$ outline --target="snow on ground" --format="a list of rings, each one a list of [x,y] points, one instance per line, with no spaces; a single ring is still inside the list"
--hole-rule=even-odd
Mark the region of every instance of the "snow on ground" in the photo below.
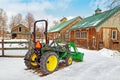
[[[113,53],[114,51],[106,49],[103,49],[99,51],[92,50],[88,50],[79,48],[78,50],[81,52],[84,52],[84,61],[82,62],[73,62],[73,64],[72,65],[61,69],[53,73],[46,76],[40,76],[41,74],[36,72],[33,70],[25,70],[26,68],[25,64],[24,66],[24,62],[23,58],[4,58],[0,57],[0,80],[120,80],[120,58],[119,55],[117,55],[119,58],[113,57],[114,56]],[[109,57],[105,54],[108,54],[109,52],[110,56]],[[13,51],[13,54],[14,52],[16,53],[18,51]],[[23,51],[24,53],[27,51]],[[12,52],[12,51],[10,52],[11,54]],[[116,53],[119,54],[119,53],[120,52]],[[111,55],[112,53],[112,56]]]
[[[23,58],[6,58],[0,57],[0,80],[120,80],[120,75],[119,77],[120,71],[120,52],[113,50],[106,49],[104,48],[98,51],[96,50],[88,50],[80,48],[78,48],[78,52],[79,51],[83,53],[84,53],[84,58],[83,62],[73,62],[73,64],[72,65],[61,69],[53,73],[46,76],[40,76],[41,74],[36,72],[33,70],[25,70],[26,68]],[[24,56],[26,54],[27,50],[5,50],[5,55],[20,55]],[[7,47],[24,47],[27,45],[25,44],[8,44],[4,46]],[[20,42],[25,41],[27,40],[19,40],[13,39],[15,40],[5,40],[8,41],[16,41]],[[0,50],[0,55],[2,54]]]
[[[6,55],[17,56],[24,56],[28,50],[5,50],[4,54]],[[0,55],[2,55],[2,51],[0,49]]]
[[[26,54],[28,50],[5,50],[5,55],[18,56],[25,56],[25,54]]]

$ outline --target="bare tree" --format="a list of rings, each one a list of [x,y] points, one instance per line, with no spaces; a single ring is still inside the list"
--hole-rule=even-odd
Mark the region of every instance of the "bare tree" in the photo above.
[[[31,32],[31,27],[33,27],[35,19],[34,18],[33,14],[31,13],[27,13],[25,20],[26,24],[26,25],[29,29],[29,32]],[[30,40],[31,36],[30,34],[29,39],[29,47],[30,49],[32,44],[31,43],[31,38]]]
[[[20,14],[18,14],[15,16],[16,22],[17,26],[18,25],[23,23],[22,14],[18,13]]]
[[[52,28],[60,23],[59,21],[54,20],[53,23],[53,25],[49,27],[49,29],[53,29]]]
[[[23,24],[24,22],[23,17],[22,19],[22,14],[18,13],[20,14],[15,15],[17,16],[12,16],[11,19],[10,24],[10,28],[12,28],[20,24]]]
[[[12,16],[11,19],[10,24],[10,28],[12,28],[16,26],[16,21],[14,20],[16,20],[14,16]]]
[[[29,29],[29,31],[31,31],[31,27],[35,26],[34,25],[35,20],[33,14],[29,13],[26,15],[26,20],[25,18],[26,22],[26,23]]]
[[[57,21],[53,21],[54,26],[58,24],[60,23]]]
[[[6,12],[2,9],[0,9],[0,31],[2,31],[1,34],[1,36],[2,34],[4,39],[4,33],[5,33],[7,29],[6,25],[7,27],[7,17]]]
[[[108,4],[108,7],[111,9],[117,7],[115,6],[120,6],[120,0],[108,0],[110,4]]]
[[[37,28],[36,30],[36,34],[37,38],[40,38],[41,36],[40,28]]]
[[[114,6],[112,7],[119,6],[120,6],[120,0],[113,0],[111,4],[112,5]]]

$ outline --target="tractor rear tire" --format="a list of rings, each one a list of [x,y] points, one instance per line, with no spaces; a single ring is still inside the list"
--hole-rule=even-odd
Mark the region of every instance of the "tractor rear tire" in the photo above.
[[[71,55],[67,55],[69,56],[66,56],[65,61],[66,66],[68,66],[72,64],[72,59]]]
[[[24,60],[26,60],[24,62],[27,68],[30,69],[34,69],[39,67],[39,66],[35,61],[38,56],[37,55],[36,53],[35,55],[34,49],[30,49],[32,50],[29,50],[25,56]]]
[[[50,51],[46,52],[41,56],[40,61],[40,68],[43,74],[49,74],[53,72],[57,69],[58,65],[58,57],[56,53],[55,52],[51,52]]]

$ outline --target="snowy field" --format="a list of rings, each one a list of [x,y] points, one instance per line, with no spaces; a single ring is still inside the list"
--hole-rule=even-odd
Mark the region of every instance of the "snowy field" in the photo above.
[[[73,62],[73,64],[71,66],[63,68],[53,73],[46,76],[41,76],[41,74],[36,72],[33,70],[25,70],[26,68],[25,64],[24,66],[24,62],[23,58],[4,58],[0,57],[0,80],[120,80],[120,52],[116,51],[109,50],[104,48],[104,49],[98,51],[92,50],[88,50],[79,48],[78,50],[81,52],[84,52],[84,61],[82,62]],[[21,51],[8,51],[8,53],[21,53]],[[25,53],[27,52],[23,50],[23,53]]]
[[[36,72],[33,70],[25,70],[26,68],[23,58],[6,58],[0,57],[0,80],[120,80],[120,52],[113,50],[106,49],[104,48],[98,51],[94,50],[89,50],[78,48],[78,52],[79,51],[84,53],[84,58],[83,62],[73,62],[73,64],[71,66],[63,68],[53,73],[46,76],[41,76],[41,74]],[[5,55],[20,55],[24,56],[26,54],[27,50],[5,50]],[[23,43],[24,44],[7,44],[4,46],[8,48],[10,47],[17,48],[21,47],[22,48],[26,47],[27,45]],[[20,42],[24,41],[24,42],[28,40],[17,40],[13,39],[15,40],[5,40],[9,42],[16,41]],[[2,55],[1,51],[0,50],[0,55]],[[1,48],[1,44],[0,46]]]

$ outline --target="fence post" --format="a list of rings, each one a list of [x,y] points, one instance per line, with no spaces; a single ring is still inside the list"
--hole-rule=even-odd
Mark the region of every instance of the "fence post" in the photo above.
[[[4,39],[2,39],[2,56],[4,56]]]

